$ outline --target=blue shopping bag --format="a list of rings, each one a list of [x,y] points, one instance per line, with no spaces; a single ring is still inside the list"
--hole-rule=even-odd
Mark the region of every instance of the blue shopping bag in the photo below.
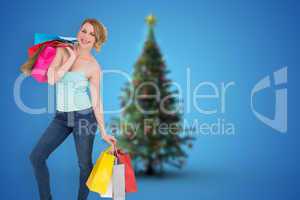
[[[34,45],[42,43],[53,40],[59,40],[71,42],[76,42],[77,40],[77,38],[75,37],[66,37],[58,35],[52,34],[36,33],[35,32],[34,39]]]

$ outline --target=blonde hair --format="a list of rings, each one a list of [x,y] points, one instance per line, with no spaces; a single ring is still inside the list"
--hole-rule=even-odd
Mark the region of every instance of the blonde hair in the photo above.
[[[105,43],[107,40],[107,30],[105,26],[100,22],[96,19],[92,18],[87,18],[89,19],[86,19],[82,22],[81,27],[85,24],[88,23],[92,25],[94,29],[95,35],[95,41],[94,48],[95,48],[97,52],[99,52],[104,42]]]

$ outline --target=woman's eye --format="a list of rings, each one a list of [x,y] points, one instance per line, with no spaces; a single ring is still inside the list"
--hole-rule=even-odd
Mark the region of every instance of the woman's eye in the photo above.
[[[89,34],[94,37],[96,35],[93,33]]]
[[[86,30],[82,30],[83,34],[84,33],[88,32]]]

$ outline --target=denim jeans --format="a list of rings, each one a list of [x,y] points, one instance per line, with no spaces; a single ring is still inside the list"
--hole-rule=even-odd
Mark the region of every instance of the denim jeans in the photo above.
[[[78,159],[78,163],[80,171],[79,180],[79,185],[77,199],[80,200],[86,200],[90,191],[85,184],[91,171],[93,166],[92,159],[92,152],[95,135],[97,128],[97,122],[92,108],[88,108],[80,111],[64,112],[56,111],[55,115],[51,122],[44,132],[31,152],[29,157],[32,165],[39,192],[40,200],[51,200],[52,198],[51,194],[49,173],[46,161],[50,154],[72,133],[75,141],[75,146]]]

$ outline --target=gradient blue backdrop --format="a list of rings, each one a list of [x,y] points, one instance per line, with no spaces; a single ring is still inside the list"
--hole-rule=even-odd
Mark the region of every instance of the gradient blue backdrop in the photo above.
[[[153,199],[201,199],[209,200],[262,199],[283,200],[300,198],[299,189],[299,127],[297,123],[299,116],[299,86],[296,80],[299,73],[299,3],[295,0],[258,0],[248,1],[236,0],[226,1],[216,0],[130,1],[103,1],[99,0],[81,1],[39,1],[29,0],[27,1],[1,1],[1,85],[1,159],[0,166],[1,200],[24,199],[38,199],[36,184],[28,157],[32,148],[52,118],[52,114],[32,115],[23,112],[16,106],[13,96],[14,83],[19,74],[19,66],[26,60],[26,49],[32,44],[34,32],[58,34],[72,36],[76,33],[82,20],[88,17],[94,17],[102,21],[107,27],[109,32],[108,41],[103,48],[101,53],[96,56],[104,69],[119,69],[131,73],[133,65],[142,49],[147,30],[144,20],[145,16],[152,12],[158,19],[156,30],[156,36],[167,65],[172,72],[169,77],[185,87],[187,66],[191,69],[191,82],[192,90],[200,81],[211,81],[218,85],[222,82],[234,81],[236,85],[228,90],[226,101],[226,112],[208,117],[200,114],[194,109],[184,117],[191,122],[196,119],[206,122],[214,122],[219,116],[235,124],[236,132],[231,136],[198,136],[186,166],[182,171],[171,170],[164,179],[138,177],[139,193],[128,195],[128,199],[148,200]],[[265,76],[284,66],[288,66],[288,133],[282,134],[264,125],[255,118],[250,109],[250,92],[255,83]],[[78,179],[78,168],[73,139],[69,137],[50,157],[48,162],[54,199],[76,199]],[[47,88],[45,84],[38,84],[32,79],[27,79],[22,86],[22,98],[26,104],[32,107],[47,106]],[[104,76],[103,94],[105,109],[119,109],[118,95],[125,80],[115,75]],[[258,96],[257,109],[272,116],[274,104],[274,91],[270,89],[263,95]],[[94,160],[106,145],[98,136],[95,142]],[[92,193],[89,199],[99,199],[98,195]],[[106,115],[105,120],[109,121],[111,115]]]

